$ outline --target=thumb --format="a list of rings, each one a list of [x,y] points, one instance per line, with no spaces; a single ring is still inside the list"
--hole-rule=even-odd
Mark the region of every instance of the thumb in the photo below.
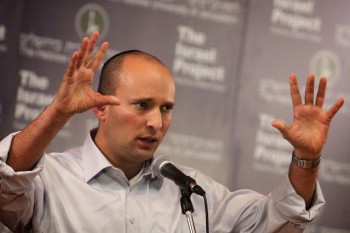
[[[280,132],[284,138],[288,138],[289,127],[283,122],[279,120],[275,120],[271,122],[271,126],[275,128],[280,131]]]
[[[117,97],[110,95],[105,95],[97,94],[95,98],[95,106],[99,106],[110,105],[120,105],[120,101]]]

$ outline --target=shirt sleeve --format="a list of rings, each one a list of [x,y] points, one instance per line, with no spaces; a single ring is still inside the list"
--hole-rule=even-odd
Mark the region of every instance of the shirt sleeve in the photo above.
[[[307,225],[309,223],[315,219],[320,215],[325,204],[325,202],[319,183],[317,182],[312,205],[307,211],[304,199],[297,194],[290,181],[287,174],[280,183],[269,195],[271,198],[276,214],[280,216],[280,218],[288,220],[288,221],[292,228],[303,230]]]
[[[296,233],[303,232],[307,225],[309,223],[319,216],[325,203],[320,187],[318,183],[316,188],[312,207],[308,210],[306,210],[304,199],[298,195],[290,182],[288,175],[283,176],[281,181],[277,185],[270,194],[266,195],[247,189],[242,189],[232,192],[227,189],[210,178],[202,175],[197,176],[193,174],[198,182],[206,191],[208,200],[210,224],[211,232],[248,232],[253,233],[267,232],[282,233],[286,232],[291,233]]]
[[[34,212],[38,212],[34,208],[36,201],[40,199],[38,195],[43,195],[43,188],[41,184],[38,175],[43,169],[44,157],[40,160],[32,171],[26,171],[16,172],[9,166],[6,163],[12,141],[16,133],[12,133],[0,142],[0,210],[1,222],[13,231],[20,231],[24,229],[26,225],[32,221]],[[39,182],[33,182],[36,180]],[[42,194],[39,194],[40,190]]]

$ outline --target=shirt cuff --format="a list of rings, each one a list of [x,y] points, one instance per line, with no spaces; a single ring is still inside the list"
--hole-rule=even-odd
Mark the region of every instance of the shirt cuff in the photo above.
[[[44,162],[44,157],[42,157],[34,168],[30,171],[25,171],[15,172],[10,166],[6,164],[7,159],[11,144],[14,137],[18,132],[17,133],[13,133],[9,135],[0,142],[0,193],[3,194],[17,194],[15,195],[21,194],[27,191],[30,187],[33,182],[34,178],[42,171]]]
[[[290,181],[287,174],[280,183],[274,190],[271,194],[270,194],[274,205],[278,212],[286,219],[295,227],[300,229],[304,229],[308,223],[312,221],[320,215],[323,208],[325,204],[325,201],[319,184],[317,180],[312,207],[308,210],[306,210],[305,202],[303,198],[297,194]]]

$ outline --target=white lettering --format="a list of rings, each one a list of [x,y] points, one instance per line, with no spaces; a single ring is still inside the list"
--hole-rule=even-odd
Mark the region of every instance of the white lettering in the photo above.
[[[287,166],[289,165],[291,160],[291,156],[290,152],[286,152],[279,150],[273,149],[269,149],[263,146],[259,145],[257,146],[256,147],[254,153],[254,159],[259,161],[261,162],[273,164],[278,167],[281,166]]]
[[[179,58],[175,58],[174,60],[173,69],[175,73],[180,74],[191,77],[198,81],[201,80],[208,80],[216,82],[224,82],[225,80],[225,71],[224,67],[215,67],[197,63],[186,62],[184,59]]]
[[[176,55],[188,59],[200,62],[204,62],[212,64],[216,62],[217,56],[217,50],[216,48],[204,49],[199,48],[190,46],[187,46],[179,42],[177,44],[176,42],[175,53]]]
[[[297,31],[300,30],[306,30],[314,32],[320,32],[321,30],[321,22],[322,22],[320,18],[315,18],[307,17],[299,15],[287,13],[282,10],[274,8],[272,12],[271,18],[271,22],[275,24],[278,24],[283,26],[287,26]]]
[[[314,12],[314,1],[308,1],[282,0],[274,0],[274,1],[273,5],[282,9],[292,11],[296,13],[299,13],[310,14]]]
[[[28,70],[21,70],[20,69],[19,74],[21,78],[21,86],[26,87],[24,86],[41,90],[47,90],[49,86],[49,80],[47,77],[41,76],[43,77],[38,76],[35,72]]]
[[[52,50],[56,52],[61,52],[63,47],[63,42],[60,40],[47,37],[44,37],[38,36],[32,33],[27,34],[25,33],[21,33],[20,38],[20,47],[31,47],[37,49],[47,49]]]
[[[23,89],[25,88],[20,87],[18,88],[17,97],[17,101],[22,103],[34,105],[39,107],[43,108],[50,104],[52,100],[54,97],[53,95],[36,92]]]
[[[185,42],[192,44],[198,45],[200,46],[205,44],[206,40],[206,36],[205,34],[201,32],[197,32],[190,27],[182,25],[179,25],[177,28],[179,33],[179,37],[180,41]]]

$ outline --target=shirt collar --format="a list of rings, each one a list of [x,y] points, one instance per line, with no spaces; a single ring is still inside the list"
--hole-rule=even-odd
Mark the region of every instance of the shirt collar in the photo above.
[[[96,145],[93,138],[97,131],[97,129],[93,129],[87,136],[84,142],[82,149],[82,156],[84,171],[84,176],[85,182],[88,182],[95,176],[104,169],[110,167],[114,166],[109,162]],[[151,180],[156,178],[152,172],[151,163],[152,165],[153,157],[145,162],[144,166],[142,170],[142,177],[151,176]]]
[[[92,135],[95,135],[96,131],[96,129],[94,129],[88,134],[84,142],[82,150],[82,156],[84,171],[84,176],[85,182],[87,182],[100,172],[102,170],[108,167],[113,167],[110,163],[101,152],[95,144],[93,140]]]

